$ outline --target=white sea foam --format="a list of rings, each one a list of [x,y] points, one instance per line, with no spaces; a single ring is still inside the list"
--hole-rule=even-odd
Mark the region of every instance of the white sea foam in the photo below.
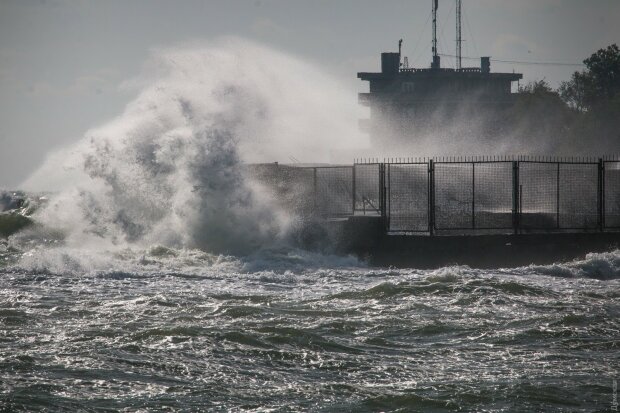
[[[51,155],[45,164],[24,183],[23,188],[31,190],[59,190],[34,217],[40,225],[13,237],[10,244],[25,252],[18,267],[27,271],[66,273],[121,270],[138,273],[161,270],[191,272],[197,267],[226,272],[312,271],[324,268],[358,268],[364,264],[351,257],[338,257],[295,250],[283,242],[292,219],[243,175],[243,163],[285,161],[291,157],[303,162],[330,161],[331,150],[353,147],[362,140],[357,132],[358,107],[350,92],[308,63],[243,40],[225,39],[205,45],[163,49],[154,53],[143,74],[129,84],[139,88],[138,95],[117,118],[87,132],[84,138],[71,147]],[[620,252],[589,254],[584,260],[547,266],[533,266],[487,272],[465,267],[447,267],[427,274],[438,279],[498,273],[610,279],[620,278]],[[170,250],[170,256],[153,255],[153,245]],[[58,237],[58,231],[63,234],[63,243],[49,242]]]
[[[244,177],[242,165],[249,162],[298,161],[330,161],[331,151],[359,144],[356,119],[360,115],[352,91],[344,91],[338,83],[306,62],[240,39],[225,39],[205,45],[165,49],[155,52],[143,75],[132,83],[142,88],[137,98],[127,106],[123,114],[104,125],[90,130],[77,144],[51,156],[45,164],[23,184],[26,189],[62,189],[34,218],[45,226],[60,229],[71,247],[120,248],[158,244],[178,248],[196,248],[215,253],[245,254],[281,239],[287,230],[290,217],[280,211]]]
[[[581,277],[594,278],[604,280],[620,278],[620,250],[615,250],[610,252],[596,253],[589,253],[583,260],[575,260],[570,262],[544,266],[534,265],[527,267],[525,271],[541,274],[564,277]]]

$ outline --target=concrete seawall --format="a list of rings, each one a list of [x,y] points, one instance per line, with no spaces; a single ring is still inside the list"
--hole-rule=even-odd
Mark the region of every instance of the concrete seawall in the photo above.
[[[466,265],[479,268],[492,268],[522,266],[532,264],[548,264],[582,258],[588,253],[609,251],[620,248],[620,232],[562,233],[462,235],[443,235],[435,236],[413,235],[386,235],[381,218],[351,217],[347,219],[335,222],[331,226],[333,231],[339,233],[335,236],[337,252],[350,253],[368,261],[370,265],[383,266],[427,268],[434,268],[449,265]]]

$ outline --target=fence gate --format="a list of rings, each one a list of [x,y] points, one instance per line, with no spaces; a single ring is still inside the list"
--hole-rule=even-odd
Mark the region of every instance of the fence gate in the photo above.
[[[406,163],[399,164],[393,163],[387,164],[386,180],[387,186],[387,201],[386,210],[388,221],[388,231],[393,232],[429,232],[429,179],[428,162]]]

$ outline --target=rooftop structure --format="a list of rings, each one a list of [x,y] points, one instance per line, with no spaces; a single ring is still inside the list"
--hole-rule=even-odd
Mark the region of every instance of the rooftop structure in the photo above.
[[[481,57],[480,67],[461,67],[460,0],[457,0],[457,39],[456,68],[442,68],[436,45],[436,20],[438,1],[433,0],[433,58],[429,68],[408,68],[406,58],[404,64],[401,58],[401,39],[398,52],[386,52],[381,54],[381,72],[359,72],[356,77],[369,82],[369,93],[359,93],[359,103],[370,107],[370,119],[360,121],[362,128],[371,134],[371,141],[376,142],[380,138],[389,140],[404,141],[414,139],[417,134],[423,133],[430,127],[435,133],[438,128],[449,128],[464,118],[469,119],[474,116],[484,124],[497,126],[502,111],[511,106],[515,95],[511,93],[512,83],[523,78],[521,73],[491,73],[490,57]]]

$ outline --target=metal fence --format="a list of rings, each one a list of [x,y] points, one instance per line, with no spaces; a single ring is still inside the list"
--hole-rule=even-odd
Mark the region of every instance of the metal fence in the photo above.
[[[353,198],[353,166],[330,166],[328,167],[320,167],[314,168],[315,180],[315,200],[318,213],[324,216],[343,216],[354,214]]]
[[[486,232],[586,231],[620,229],[620,160],[487,157],[472,158],[446,158],[360,162],[356,161],[353,166],[320,166],[311,168],[313,179],[313,203],[316,212],[325,217],[338,217],[356,215],[371,215],[384,217],[387,231],[393,233],[410,233],[447,234],[457,232]]]
[[[429,232],[429,208],[430,192],[428,168],[428,163],[393,163],[387,165],[387,194],[386,198],[387,202],[386,215],[389,219],[389,230],[400,232]]]
[[[435,214],[434,229],[438,230],[493,229],[509,229],[513,227],[513,195],[512,191],[513,171],[512,161],[463,161],[441,160],[434,163],[434,202]]]
[[[603,212],[604,227],[609,228],[620,229],[620,161],[604,161],[603,190],[603,194],[604,214]]]
[[[381,176],[382,164],[378,163],[369,163],[367,164],[354,164],[353,171],[353,190],[355,202],[354,207],[354,212],[364,215],[381,215],[382,198],[381,187],[382,181]]]

